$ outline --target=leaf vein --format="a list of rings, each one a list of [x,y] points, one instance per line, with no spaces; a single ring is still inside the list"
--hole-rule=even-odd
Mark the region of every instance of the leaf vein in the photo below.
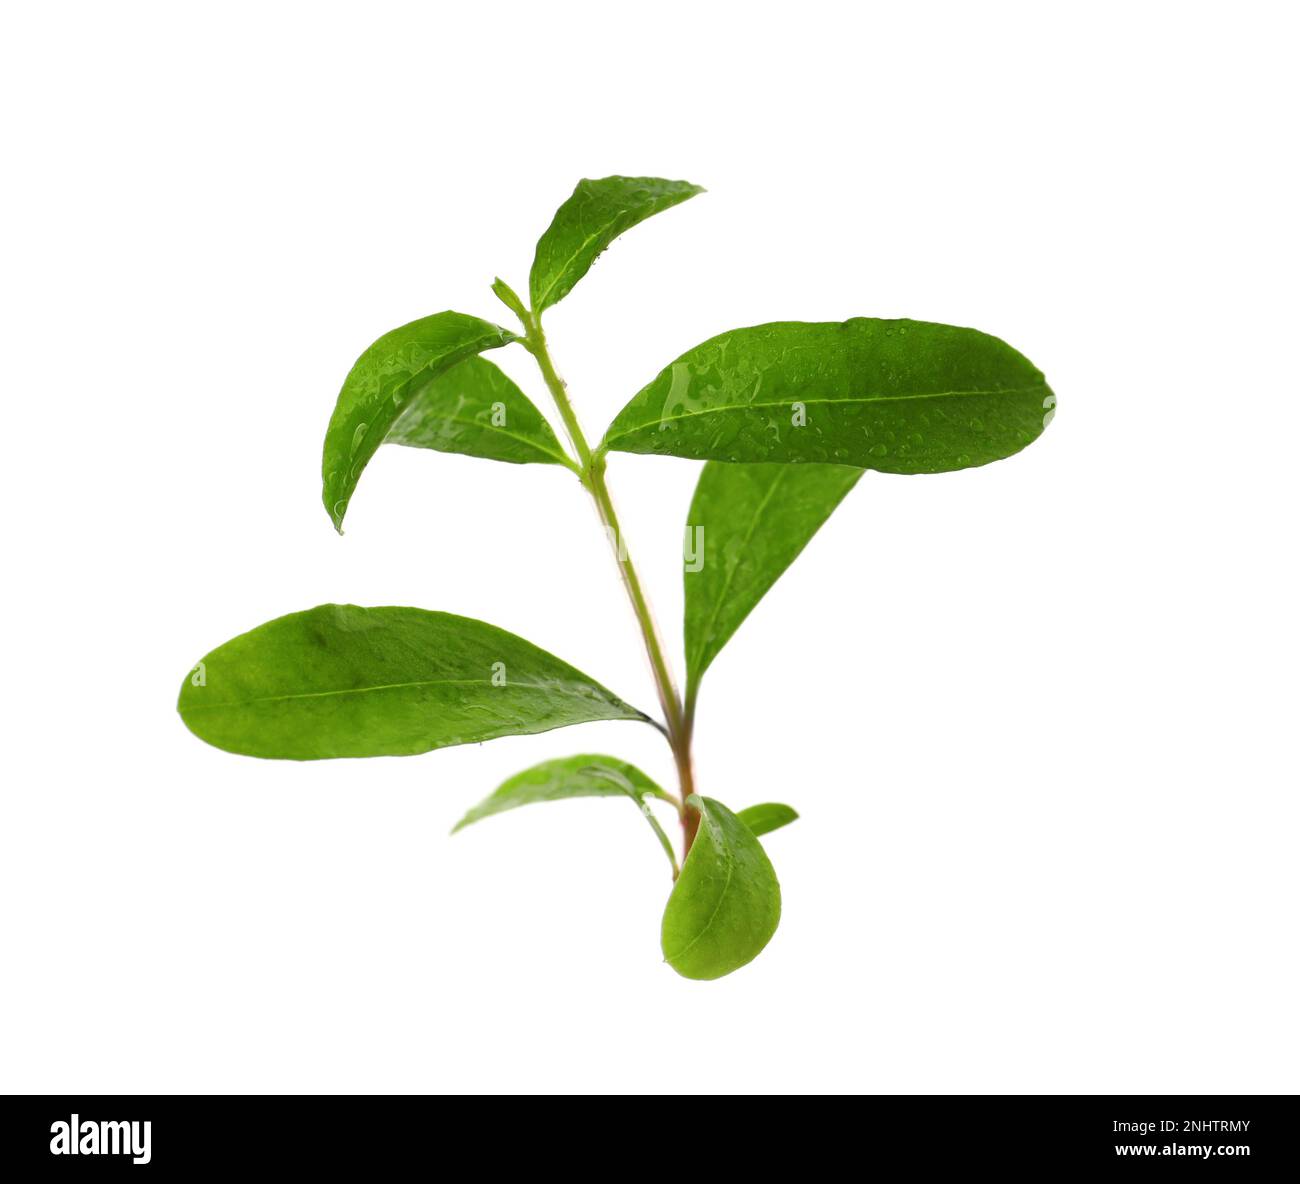
[[[551,450],[530,438],[500,427],[457,415],[444,415],[434,416],[443,422],[459,424],[472,427],[512,439],[545,456],[552,457],[559,463],[568,464],[570,459],[561,452]],[[393,431],[401,430],[402,420],[409,415],[413,420],[419,418],[414,413],[419,407],[414,403],[394,425]],[[412,447],[426,447],[423,445],[403,440],[385,441]]]
[[[662,424],[736,411],[787,409],[793,401],[813,406],[832,405],[838,406],[908,401],[937,398],[1029,394],[1044,388],[1045,383],[1029,387],[1007,389],[947,391],[905,395],[840,398],[807,398],[722,405],[695,410],[688,410],[676,415],[660,415],[628,427],[616,435],[607,435],[603,447],[608,448],[613,441],[636,433],[655,423]]]
[[[397,689],[409,689],[439,686],[493,686],[491,679],[431,679],[392,684],[382,684],[353,688],[345,688],[313,692],[301,692],[283,695],[257,696],[250,699],[217,703],[198,703],[189,705],[185,708],[186,712],[250,706],[255,704],[362,694]],[[508,682],[505,686],[553,692],[583,699],[586,695],[552,684],[535,684],[515,682]]]
[[[734,874],[735,858],[725,843],[718,844],[719,849],[723,855],[726,863],[726,877],[713,910],[708,920],[691,941],[671,956],[672,959],[680,959],[696,944],[700,941],[713,925],[720,911],[724,900],[729,890]]]

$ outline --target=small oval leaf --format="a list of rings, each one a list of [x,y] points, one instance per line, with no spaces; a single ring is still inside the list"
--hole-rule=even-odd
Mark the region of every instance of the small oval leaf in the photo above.
[[[602,449],[723,461],[836,463],[900,474],[934,473],[983,465],[1016,453],[1039,436],[1056,400],[1038,368],[1004,342],[975,330],[927,322],[859,318],[840,323],[781,322],[725,332],[680,356],[625,406],[607,432]]]
[[[579,182],[570,198],[562,204],[537,244],[529,285],[532,309],[537,315],[564,298],[589,269],[594,261],[618,236],[640,222],[703,191],[699,185],[657,178],[612,176],[596,180],[585,179]]]
[[[672,797],[637,767],[614,757],[597,754],[581,754],[540,763],[509,778],[490,795],[466,813],[454,828],[453,833],[481,819],[526,805],[578,797],[601,796],[630,796],[639,801],[651,796],[671,803]]]
[[[387,433],[384,443],[437,450],[512,463],[572,464],[545,418],[523,392],[496,364],[476,355],[453,366],[420,388]]]
[[[364,351],[345,379],[327,430],[322,459],[323,503],[340,532],[347,507],[362,471],[411,402],[429,381],[464,359],[518,339],[510,331],[478,318],[449,311],[419,319],[385,334]]]
[[[418,754],[441,747],[521,734],[532,734],[587,721],[648,718],[584,674],[514,634],[475,619],[405,607],[368,608],[331,604],[277,618],[229,641],[204,657],[183,685],[177,707],[186,725],[201,739],[227,751],[265,758],[302,760]]]
[[[690,509],[684,550],[685,628],[688,703],[694,703],[702,675],[745,618],[799,554],[861,476],[862,469],[836,465],[731,464],[711,462],[703,466]]]
[[[774,934],[780,918],[780,889],[773,867],[755,836],[729,809],[712,799],[691,795],[687,802],[701,813],[698,831],[670,897],[663,918],[661,941],[666,960],[685,978],[714,979],[734,971],[756,957]]]
[[[787,805],[779,803],[763,803],[748,807],[737,812],[736,817],[747,826],[756,837],[786,826],[800,817],[795,810]]]

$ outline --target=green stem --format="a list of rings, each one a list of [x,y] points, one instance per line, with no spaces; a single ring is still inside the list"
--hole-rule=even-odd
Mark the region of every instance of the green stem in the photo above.
[[[648,804],[644,802],[639,802],[638,806],[658,838],[661,845],[670,862],[674,882],[680,874],[680,869],[671,843]]]
[[[671,844],[651,808],[648,799],[634,787],[628,779],[613,771],[593,767],[587,771],[610,782],[631,798],[647,820],[658,839],[670,862],[674,881],[679,876],[680,870]],[[680,813],[680,804],[665,791],[661,796],[678,806]]]
[[[675,742],[684,736],[684,718],[676,687],[666,660],[650,607],[631,557],[605,478],[605,462],[602,456],[593,459],[587,466],[587,484],[596,504],[599,515],[609,537],[635,614],[643,637],[668,727],[669,739]]]
[[[536,360],[544,381],[553,398],[581,466],[580,478],[594,501],[613,548],[621,575],[641,632],[667,726],[667,736],[674,758],[681,792],[679,810],[684,833],[684,855],[688,852],[700,819],[685,800],[694,793],[690,723],[684,711],[642,584],[631,558],[605,478],[605,458],[589,446],[549,352],[539,314],[526,310],[520,318],[527,332],[522,342]]]

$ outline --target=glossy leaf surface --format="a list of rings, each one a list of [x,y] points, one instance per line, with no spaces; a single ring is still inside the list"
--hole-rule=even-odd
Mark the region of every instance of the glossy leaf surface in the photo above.
[[[861,476],[862,470],[840,465],[733,464],[709,462],[701,472],[688,517],[685,571],[685,634],[689,700],[693,702],[704,671],[754,607],[797,556]]]
[[[673,800],[660,786],[635,766],[614,757],[597,754],[581,754],[540,763],[511,777],[457,822],[453,833],[481,819],[526,805],[578,797],[608,796],[619,797],[630,796],[639,801],[652,797],[667,801]]]
[[[418,390],[389,430],[384,442],[485,458],[512,463],[568,464],[568,458],[546,419],[521,390],[496,364],[476,355],[451,367]]]
[[[563,299],[589,269],[595,260],[618,236],[636,224],[703,191],[701,187],[685,182],[657,178],[612,176],[600,179],[580,181],[569,199],[557,210],[554,219],[537,244],[529,285],[532,310],[538,314]]]
[[[799,816],[795,810],[787,805],[779,803],[762,803],[740,810],[736,815],[750,830],[756,837],[781,828],[797,820]]]
[[[841,323],[773,323],[724,333],[683,354],[631,400],[607,431],[603,449],[733,462],[797,462],[836,463],[900,474],[935,473],[986,464],[1017,452],[1039,436],[1056,401],[1038,368],[1001,340],[971,329],[924,322],[859,318]]]
[[[327,430],[322,459],[323,501],[337,529],[341,530],[348,503],[363,470],[395,424],[426,385],[445,371],[472,356],[515,340],[515,335],[495,324],[448,310],[394,329],[374,342],[355,363],[344,382]]]
[[[302,760],[415,754],[446,746],[543,731],[587,721],[646,718],[586,675],[514,634],[471,618],[413,608],[324,605],[273,620],[225,643],[207,655],[182,686],[178,708],[186,725],[201,739],[228,751],[266,758]]]
[[[777,928],[780,915],[780,888],[772,865],[752,831],[724,806],[714,800],[693,795],[687,800],[702,813],[698,830],[668,902],[662,922],[661,944],[666,959],[684,978],[716,979],[748,963],[763,949]]]

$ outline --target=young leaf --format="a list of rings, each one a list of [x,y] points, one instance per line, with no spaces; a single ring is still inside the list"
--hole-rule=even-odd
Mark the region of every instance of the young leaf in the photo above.
[[[383,442],[430,449],[514,463],[572,464],[545,418],[521,390],[497,365],[476,355],[451,367],[418,390],[389,430]]]
[[[745,808],[737,812],[736,816],[756,837],[765,834],[787,825],[796,820],[799,816],[795,810],[787,805],[779,803],[764,803]]]
[[[701,187],[682,181],[670,181],[657,178],[612,176],[601,179],[580,181],[569,199],[557,210],[554,219],[537,244],[529,285],[532,309],[537,315],[564,298],[589,269],[597,256],[625,231],[649,217],[704,191]]]
[[[687,802],[701,813],[698,831],[670,897],[663,918],[661,944],[666,959],[684,978],[714,979],[736,970],[758,955],[776,930],[780,914],[780,889],[772,865],[752,831],[726,808],[712,799],[691,795]]]
[[[860,477],[863,470],[839,465],[730,464],[711,462],[703,467],[689,512],[685,572],[685,630],[688,702],[694,703],[701,676],[744,619],[798,555]]]
[[[601,449],[736,462],[824,462],[905,474],[942,472],[986,464],[1020,451],[1041,433],[1055,400],[1040,371],[1003,341],[975,330],[925,322],[858,318],[841,323],[773,323],[724,333],[683,354],[629,402],[610,426]]]
[[[632,796],[637,802],[652,797],[671,802],[673,798],[638,768],[617,758],[595,754],[582,754],[540,763],[511,777],[471,810],[456,824],[453,833],[483,818],[529,804],[590,796]]]
[[[635,803],[653,830],[668,858],[676,876],[678,867],[672,846],[647,802],[652,797],[676,804],[676,800],[633,765],[613,757],[585,754],[541,763],[510,778],[487,798],[469,811],[453,829],[453,833],[482,818],[536,802],[587,796],[625,796]]]
[[[358,359],[345,380],[327,430],[322,461],[323,501],[337,529],[341,530],[348,503],[363,470],[393,426],[426,384],[465,358],[516,340],[516,335],[487,321],[447,310],[394,329],[374,342]]]
[[[273,620],[225,643],[204,657],[183,685],[177,707],[186,725],[201,739],[227,751],[265,758],[302,760],[415,754],[446,746],[543,731],[587,721],[648,718],[579,671],[514,634],[471,618],[413,608],[324,605]]]

